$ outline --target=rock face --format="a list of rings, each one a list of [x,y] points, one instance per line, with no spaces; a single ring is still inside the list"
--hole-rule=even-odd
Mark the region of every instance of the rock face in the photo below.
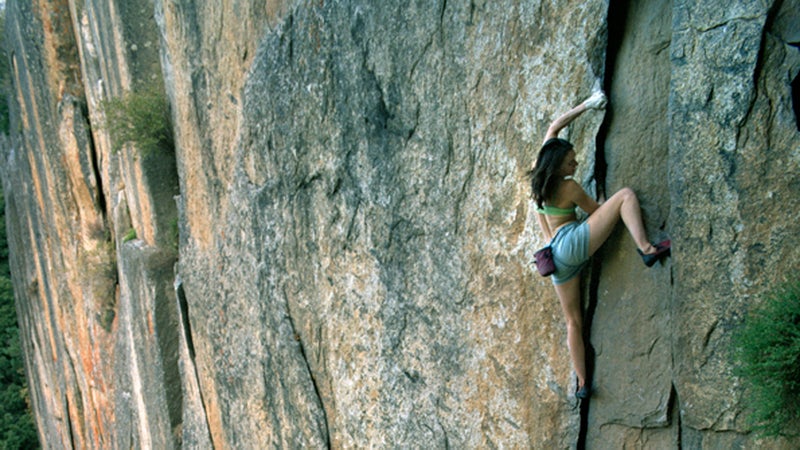
[[[16,294],[31,395],[44,448],[318,448],[322,447],[591,448],[794,448],[799,442],[755,440],[744,421],[743,384],[732,375],[729,334],[761,294],[798,269],[800,138],[790,84],[800,71],[798,0],[735,4],[678,0],[630,2],[537,2],[195,1],[48,1],[8,4],[7,37],[14,73],[11,144],[4,150],[3,175]],[[584,283],[596,389],[590,404],[577,403],[561,310],[550,281],[536,275],[531,256],[542,243],[525,179],[550,120],[602,85],[610,96],[607,114],[586,113],[561,135],[575,143],[587,189],[610,194],[626,185],[638,192],[651,238],[672,238],[673,258],[646,270],[622,227],[596,257]],[[104,124],[103,100],[164,82],[171,107],[175,153],[143,153],[133,144],[116,153]]]
[[[606,82],[609,94],[608,118],[601,133],[605,171],[598,170],[609,195],[625,186],[631,187],[638,195],[651,241],[658,242],[667,237],[674,239],[676,249],[674,258],[648,269],[637,256],[634,242],[622,227],[613,235],[595,260],[593,281],[597,286],[594,299],[588,308],[593,309],[591,339],[595,352],[595,379],[597,384],[588,417],[587,443],[589,448],[619,448],[627,445],[633,447],[678,448],[682,431],[676,409],[681,407],[673,397],[673,360],[672,325],[675,318],[671,310],[674,287],[671,282],[673,267],[678,264],[680,239],[675,236],[668,183],[670,125],[667,119],[670,92],[670,51],[673,2],[668,0],[652,0],[614,5],[609,12],[609,55]]]

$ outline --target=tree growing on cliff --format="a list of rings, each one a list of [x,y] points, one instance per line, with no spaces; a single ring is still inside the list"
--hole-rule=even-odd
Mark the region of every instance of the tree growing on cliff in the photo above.
[[[120,97],[116,97],[103,102],[102,107],[105,114],[105,121],[104,125],[112,140],[112,151],[118,151],[126,144],[135,144],[145,157],[153,151],[172,151],[174,146],[169,104],[162,85],[157,83],[139,91],[131,91]]]
[[[764,436],[794,436],[798,434],[796,426],[800,423],[800,410],[797,406],[800,399],[800,279],[779,287],[769,294],[761,305],[749,313],[742,327],[738,330],[734,341],[738,362],[736,372],[749,386],[747,402],[752,410],[750,418],[755,431]]]

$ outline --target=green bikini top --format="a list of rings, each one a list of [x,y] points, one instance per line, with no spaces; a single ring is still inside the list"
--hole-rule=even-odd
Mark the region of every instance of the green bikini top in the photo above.
[[[558,216],[563,216],[575,214],[576,206],[571,208],[561,208],[552,206],[544,205],[544,208],[537,208],[537,212],[545,215]]]

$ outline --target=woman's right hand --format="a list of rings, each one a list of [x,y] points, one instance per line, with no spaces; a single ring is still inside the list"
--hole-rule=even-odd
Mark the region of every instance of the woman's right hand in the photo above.
[[[587,99],[583,102],[584,106],[588,109],[603,109],[607,103],[607,99],[605,95],[602,91],[596,91]]]

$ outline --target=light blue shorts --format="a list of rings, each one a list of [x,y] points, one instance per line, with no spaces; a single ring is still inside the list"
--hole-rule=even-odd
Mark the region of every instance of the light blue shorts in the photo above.
[[[565,283],[579,274],[589,260],[589,245],[590,235],[588,222],[572,222],[562,226],[557,232],[551,243],[556,272],[552,276],[552,282],[557,285]]]

